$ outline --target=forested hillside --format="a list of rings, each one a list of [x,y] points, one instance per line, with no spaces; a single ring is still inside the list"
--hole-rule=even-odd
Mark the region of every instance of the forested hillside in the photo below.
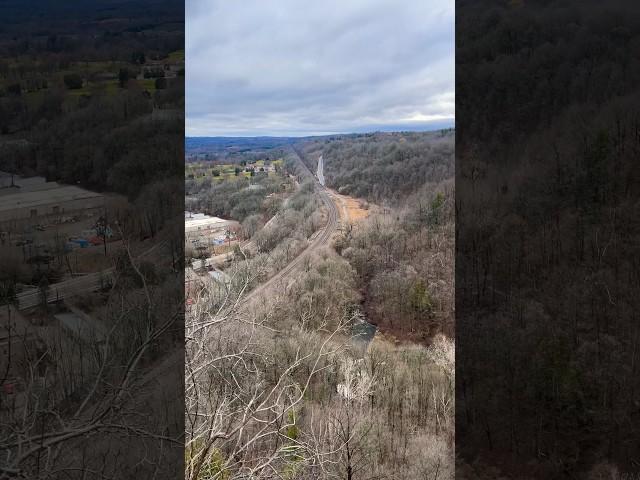
[[[454,479],[454,387],[455,381],[453,336],[453,133],[335,136],[298,140],[285,158],[286,189],[272,192],[270,177],[249,176],[246,180],[231,172],[222,181],[203,177],[188,179],[189,203],[240,220],[258,249],[254,256],[237,247],[232,260],[220,266],[231,280],[225,285],[203,279],[187,312],[187,478],[211,478],[392,480]],[[387,206],[371,203],[367,219],[341,218],[340,226],[317,248],[307,251],[332,223],[328,202],[338,202],[334,193],[328,194],[299,163],[297,153],[314,173],[319,155],[332,151],[326,172],[336,172],[341,158],[360,151],[349,168],[369,170],[361,185],[368,186],[392,163],[395,170],[419,177],[392,194],[398,179],[384,178],[365,196]],[[261,290],[267,280],[285,271],[293,273]],[[298,254],[302,260],[293,271],[290,267]],[[275,220],[264,223],[275,212]]]
[[[187,161],[196,160],[201,160],[227,162],[238,162],[263,158],[275,158],[282,157],[292,139],[285,137],[185,137],[185,155]]]
[[[184,3],[173,0],[69,0],[0,1],[0,172],[12,181],[3,181],[0,204],[3,210],[0,237],[0,341],[3,345],[0,357],[0,436],[3,454],[0,463],[0,478],[150,478],[161,475],[175,479],[183,474],[184,362],[184,229],[182,220],[184,111]]]
[[[327,185],[342,193],[367,199],[387,207],[381,212],[373,213],[366,220],[345,227],[335,245],[336,249],[356,270],[363,299],[363,307],[368,319],[389,335],[428,344],[436,333],[454,334],[453,281],[454,223],[454,186],[453,181],[455,132],[451,131],[417,133],[379,133],[345,136],[314,140],[302,144],[299,148],[313,171],[319,155],[323,155]]]
[[[358,135],[339,136],[309,141],[302,148],[308,163],[313,172],[318,156],[323,155],[327,185],[340,193],[368,199],[375,202],[386,202],[400,200],[415,192],[427,183],[434,184],[453,177],[454,134],[453,129],[435,132],[374,133]]]
[[[0,7],[10,20],[0,32],[0,170],[11,171],[26,175],[43,175],[49,180],[77,184],[96,190],[109,190],[135,197],[142,186],[170,177],[181,177],[180,166],[174,160],[182,157],[182,146],[184,94],[183,12],[174,5],[149,0],[137,3],[111,2],[85,9],[79,1],[70,5],[71,15],[65,15],[57,2],[39,2],[29,14],[19,13],[15,2],[7,2]],[[149,8],[155,8],[158,21],[150,25],[147,14]],[[109,17],[116,5],[122,17],[115,19]],[[34,27],[34,14],[48,19]]]
[[[459,451],[467,464],[459,469],[475,479],[468,464],[499,466],[510,478],[557,478],[570,473],[576,478],[622,478],[617,474],[637,472],[640,438],[638,427],[639,378],[636,359],[640,332],[637,321],[639,281],[638,254],[640,176],[637,167],[640,97],[637,90],[640,79],[640,8],[613,2],[505,2],[460,2],[459,29],[464,32],[457,49],[457,116],[464,119],[458,131],[457,198],[458,250],[463,259],[456,264],[457,347],[461,353],[457,391]]]

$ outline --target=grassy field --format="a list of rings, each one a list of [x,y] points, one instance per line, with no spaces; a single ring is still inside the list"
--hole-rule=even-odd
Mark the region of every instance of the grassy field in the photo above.
[[[74,62],[70,67],[41,76],[46,82],[46,87],[35,90],[28,90],[28,87],[21,82],[23,95],[27,96],[30,102],[37,102],[41,94],[55,88],[63,88],[69,97],[76,98],[85,95],[90,95],[96,92],[103,92],[110,95],[115,94],[119,88],[118,74],[121,68],[132,68],[129,64],[121,62],[101,61]],[[78,89],[66,89],[63,77],[70,74],[79,74],[83,79],[83,87]],[[153,94],[156,90],[155,85],[155,78],[135,80],[141,88]],[[171,52],[165,62],[167,64],[175,64],[184,61],[184,50]],[[9,85],[18,82],[4,79],[0,81],[0,90],[4,90]],[[99,74],[114,77],[93,81],[88,80]],[[17,69],[20,65],[20,61],[10,64],[10,68]]]
[[[155,88],[155,79],[152,78],[150,79],[137,80],[137,81],[141,86],[144,89],[150,92],[150,93],[154,93],[156,89]]]
[[[100,82],[85,82],[84,86],[79,89],[67,90],[67,95],[74,96],[90,95],[97,92],[101,91],[109,95],[115,94],[120,88],[118,80],[108,80]]]
[[[185,51],[183,50],[176,50],[178,51],[171,52],[167,58],[165,63],[175,63],[184,62],[185,60]]]
[[[247,178],[251,178],[251,172],[247,172],[242,166],[235,164],[214,164],[207,162],[193,162],[185,165],[185,179],[189,179],[192,174],[194,181],[201,182],[208,178],[214,181],[222,182],[223,181],[234,181],[242,177]],[[272,162],[272,164],[282,167],[284,163],[284,159],[279,159]],[[255,162],[257,166],[264,166],[264,160],[259,160]],[[278,174],[274,172],[268,172],[268,177],[273,177]],[[235,168],[242,168],[238,175],[235,175]],[[217,177],[212,174],[214,170],[220,173]]]

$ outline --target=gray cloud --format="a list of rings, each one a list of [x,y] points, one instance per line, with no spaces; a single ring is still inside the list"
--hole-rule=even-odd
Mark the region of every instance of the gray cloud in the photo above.
[[[293,0],[186,0],[187,110],[186,130],[188,136],[243,135],[302,135],[360,131],[370,125],[378,129],[417,128],[437,123],[452,123],[454,116],[454,0],[341,0],[309,1]]]

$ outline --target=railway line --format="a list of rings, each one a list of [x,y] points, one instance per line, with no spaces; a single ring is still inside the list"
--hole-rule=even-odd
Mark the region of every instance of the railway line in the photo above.
[[[305,259],[324,246],[328,244],[332,236],[337,230],[339,226],[339,217],[338,208],[329,194],[324,185],[323,165],[322,156],[319,158],[317,176],[314,176],[308,168],[302,161],[298,152],[294,150],[304,175],[313,178],[319,193],[320,198],[327,210],[327,222],[320,232],[303,251],[286,266],[268,280],[247,294],[246,300],[251,299],[266,291],[285,279],[292,276],[297,272],[303,264]]]

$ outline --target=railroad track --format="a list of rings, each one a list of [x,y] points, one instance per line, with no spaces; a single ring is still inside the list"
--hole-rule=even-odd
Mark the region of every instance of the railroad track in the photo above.
[[[322,168],[322,160],[319,161],[318,177],[315,177],[302,161],[298,152],[294,150],[298,158],[299,163],[307,176],[313,178],[319,191],[320,198],[326,207],[328,214],[327,222],[320,232],[305,249],[286,266],[264,283],[260,285],[246,295],[246,300],[253,298],[261,293],[266,291],[287,277],[293,275],[308,257],[315,251],[328,244],[331,237],[337,229],[339,225],[339,215],[337,207],[328,192],[324,186],[324,178]],[[318,180],[322,178],[322,183]]]

